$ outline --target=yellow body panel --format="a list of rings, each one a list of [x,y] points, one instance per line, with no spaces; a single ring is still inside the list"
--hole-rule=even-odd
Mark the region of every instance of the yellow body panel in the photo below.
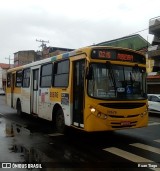
[[[91,131],[102,131],[111,130],[122,129],[131,128],[146,127],[148,123],[148,118],[147,101],[145,100],[141,101],[137,101],[135,102],[138,103],[142,104],[143,102],[144,106],[138,108],[130,109],[126,107],[126,109],[120,109],[105,107],[97,104],[103,103],[107,103],[106,101],[91,99],[90,97],[86,97],[86,107],[84,111],[84,120],[85,130],[90,132]],[[113,104],[111,103],[117,104],[115,103],[120,104],[120,103],[127,106],[132,105],[135,101],[129,102],[125,101],[117,102],[119,101],[109,102],[108,100],[108,103]],[[95,108],[95,112],[93,113],[91,112],[91,108]],[[131,125],[123,125],[125,126],[121,125],[124,123],[131,123]]]

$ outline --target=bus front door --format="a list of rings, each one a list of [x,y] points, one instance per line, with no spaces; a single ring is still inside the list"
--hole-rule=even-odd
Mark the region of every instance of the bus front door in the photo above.
[[[32,101],[32,113],[34,114],[38,114],[38,97],[39,97],[38,93],[38,89],[39,75],[39,69],[34,69],[33,72],[33,86]]]
[[[73,64],[73,125],[79,127],[84,127],[83,115],[84,99],[84,74],[85,68],[84,70],[85,64],[85,60],[78,60],[80,61],[75,61]]]

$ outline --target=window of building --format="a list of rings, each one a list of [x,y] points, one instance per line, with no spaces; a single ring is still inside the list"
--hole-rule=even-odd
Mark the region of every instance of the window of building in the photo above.
[[[51,87],[52,72],[52,63],[48,63],[50,64],[46,64],[41,67],[41,79],[40,86],[43,87]]]
[[[29,87],[30,85],[30,68],[26,69],[24,69],[23,72],[23,85],[21,86],[25,87]]]
[[[68,86],[69,72],[69,60],[64,60],[66,61],[61,61],[54,64],[54,81],[53,86],[58,87],[66,87]]]
[[[14,86],[18,87],[21,87],[22,85],[22,71],[17,71],[16,74],[16,85]]]

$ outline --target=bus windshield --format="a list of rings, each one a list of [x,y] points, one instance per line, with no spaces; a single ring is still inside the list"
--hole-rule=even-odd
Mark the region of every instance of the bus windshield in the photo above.
[[[146,76],[145,69],[137,66],[132,66],[112,65],[110,64],[109,68],[106,64],[96,63],[92,63],[89,68],[92,68],[92,75],[91,79],[88,80],[88,94],[90,97],[102,99],[108,99],[131,100],[142,99],[146,98],[146,85],[145,87]]]

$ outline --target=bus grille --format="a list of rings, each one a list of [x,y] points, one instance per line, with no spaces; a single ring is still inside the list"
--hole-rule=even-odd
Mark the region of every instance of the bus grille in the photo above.
[[[145,103],[100,103],[99,105],[110,108],[121,109],[132,109],[142,107],[146,105]]]

